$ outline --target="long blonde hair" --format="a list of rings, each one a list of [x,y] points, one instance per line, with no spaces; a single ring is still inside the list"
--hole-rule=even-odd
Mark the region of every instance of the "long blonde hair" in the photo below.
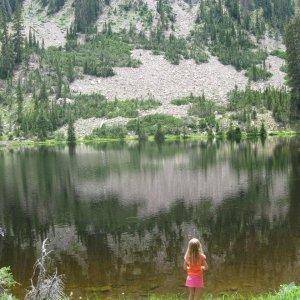
[[[189,241],[188,246],[185,256],[185,259],[188,263],[192,264],[196,264],[200,259],[200,255],[204,253],[203,252],[202,246],[199,240],[195,238],[193,238]]]

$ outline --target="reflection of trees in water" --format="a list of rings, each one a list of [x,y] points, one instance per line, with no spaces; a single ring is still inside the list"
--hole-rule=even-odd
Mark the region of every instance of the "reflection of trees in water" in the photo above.
[[[290,202],[289,209],[289,224],[292,231],[299,244],[300,232],[300,196],[299,198],[300,192],[300,167],[299,163],[300,159],[300,144],[299,139],[292,141],[290,145],[291,159],[291,173],[289,187]]]
[[[0,239],[0,261],[15,263],[14,270],[19,280],[28,279],[34,259],[34,252],[36,241],[57,230],[55,224],[74,225],[86,258],[88,269],[85,273],[86,278],[82,278],[82,265],[74,255],[68,255],[68,251],[62,252],[60,267],[75,284],[79,279],[87,282],[107,283],[116,278],[116,283],[141,276],[156,276],[161,273],[180,270],[182,263],[182,254],[188,238],[192,234],[187,228],[194,227],[200,232],[208,250],[212,282],[224,283],[224,274],[230,274],[232,280],[244,282],[256,280],[269,286],[289,279],[294,280],[296,272],[295,267],[299,245],[299,204],[297,200],[299,192],[299,152],[295,151],[299,143],[280,142],[274,146],[263,149],[250,143],[234,144],[209,144],[193,149],[194,144],[186,145],[176,144],[159,149],[154,145],[139,148],[135,145],[125,149],[120,145],[115,148],[100,148],[106,156],[110,150],[108,164],[96,165],[92,168],[93,160],[86,165],[82,163],[87,155],[78,148],[70,157],[68,152],[57,152],[53,149],[6,154],[0,162],[0,225],[7,229],[8,234],[4,241]],[[99,196],[93,201],[85,201],[78,196],[75,188],[79,177],[94,170],[95,179],[105,175],[113,169],[122,171],[126,167],[133,171],[138,171],[145,156],[155,163],[155,160],[174,156],[185,151],[193,170],[206,169],[222,160],[229,160],[235,170],[247,170],[249,178],[249,186],[238,194],[229,196],[218,206],[214,207],[209,199],[202,199],[192,204],[183,199],[172,203],[168,208],[153,215],[141,217],[138,212],[143,208],[144,202],[126,203],[116,195]],[[285,210],[285,202],[275,201],[270,197],[270,186],[273,172],[286,172],[291,170],[290,181],[290,204],[289,215]],[[125,165],[110,165],[111,159],[121,162],[125,155],[127,157]],[[101,163],[101,155],[97,151],[95,155]],[[282,272],[283,263],[287,269]]]

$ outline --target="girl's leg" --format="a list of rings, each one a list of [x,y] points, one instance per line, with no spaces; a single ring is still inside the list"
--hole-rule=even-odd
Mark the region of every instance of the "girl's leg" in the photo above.
[[[195,288],[194,295],[194,300],[198,300],[201,299],[203,293],[203,289],[201,288]]]
[[[194,300],[195,290],[195,288],[190,288],[189,286],[188,290],[189,288],[189,300]]]

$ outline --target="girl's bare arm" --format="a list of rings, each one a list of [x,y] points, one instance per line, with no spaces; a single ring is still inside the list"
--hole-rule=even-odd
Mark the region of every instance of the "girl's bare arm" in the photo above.
[[[202,269],[206,271],[207,269],[208,271],[208,265],[205,258],[204,260],[203,258],[203,264]]]

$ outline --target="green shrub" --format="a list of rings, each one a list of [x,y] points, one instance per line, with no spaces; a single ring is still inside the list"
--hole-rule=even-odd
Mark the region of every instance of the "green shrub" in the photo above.
[[[184,98],[180,98],[171,100],[171,104],[179,106],[184,105],[186,105],[190,103],[190,98],[188,97]]]
[[[280,72],[281,71],[285,73],[289,72],[288,71],[288,69],[287,64],[283,64],[280,68]]]
[[[103,117],[112,118],[119,117],[134,118],[138,116],[139,110],[147,110],[151,109],[156,108],[162,104],[157,101],[151,99],[147,100],[119,100],[109,101],[105,99],[102,95],[98,94],[92,94],[90,95],[80,95],[75,98],[75,102],[69,107],[73,112],[73,114],[77,120],[77,118]]]
[[[66,139],[65,135],[61,132],[56,132],[53,137],[55,140],[61,142],[61,141],[65,141]]]
[[[266,80],[272,76],[272,73],[271,73],[267,70],[265,68],[259,67],[255,65],[254,65],[247,69],[247,70],[245,74],[249,79],[256,82],[262,80]]]
[[[232,91],[229,95],[229,104],[228,108],[232,111],[237,111],[246,110],[251,111],[254,107],[258,109],[264,108],[272,111],[275,120],[284,123],[288,123],[290,118],[291,104],[291,97],[289,92],[285,89],[278,89],[271,87],[267,88],[263,91],[259,91],[253,90],[248,87],[244,91],[240,91],[236,89]]]
[[[165,139],[165,135],[163,130],[161,124],[158,124],[157,127],[154,137],[155,141],[159,143],[163,142]]]
[[[163,130],[165,134],[174,134],[178,128],[182,128],[183,124],[182,120],[173,116],[160,114],[156,114],[152,115],[149,115],[142,118],[131,120],[127,123],[127,129],[136,133],[137,133],[140,127],[142,127],[146,134],[149,135],[154,135],[157,131],[158,125]]]
[[[247,133],[247,137],[251,138],[255,138],[259,136],[260,134],[260,133],[257,127],[255,126],[251,126],[253,127],[248,128]]]
[[[2,267],[4,268],[0,268],[0,299],[13,299],[12,296],[11,296],[6,293],[9,293],[10,289],[14,287],[16,283],[11,272],[11,271],[10,267]],[[6,297],[8,298],[5,298]]]
[[[239,126],[235,127],[232,125],[231,125],[228,130],[226,134],[228,140],[235,141],[240,141],[242,136],[242,134],[241,130]]]
[[[94,137],[101,138],[111,138],[122,139],[126,137],[127,131],[125,127],[121,125],[109,126],[108,126],[104,124],[102,127],[94,129],[92,133],[93,138]]]
[[[83,70],[84,74],[86,74],[98,77],[111,77],[115,75],[115,73],[113,69],[111,67],[107,66],[99,66],[94,62],[93,61],[89,63],[87,62],[85,62]]]
[[[277,50],[273,50],[270,54],[270,55],[279,57],[280,58],[285,60],[286,58],[286,53],[285,51],[280,49],[275,49]]]
[[[262,123],[260,129],[259,134],[261,138],[266,138],[267,136],[267,131],[264,123]]]
[[[214,116],[215,111],[219,111],[222,110],[220,106],[219,106],[213,101],[206,99],[204,95],[200,97],[196,97],[192,98],[193,103],[191,108],[190,108],[188,112],[190,116],[191,115],[196,116],[201,118],[205,118]]]
[[[145,128],[143,126],[142,127],[139,119],[138,117],[137,122],[136,133],[138,137],[138,140],[141,141],[145,141],[149,138],[148,137],[146,133]]]

